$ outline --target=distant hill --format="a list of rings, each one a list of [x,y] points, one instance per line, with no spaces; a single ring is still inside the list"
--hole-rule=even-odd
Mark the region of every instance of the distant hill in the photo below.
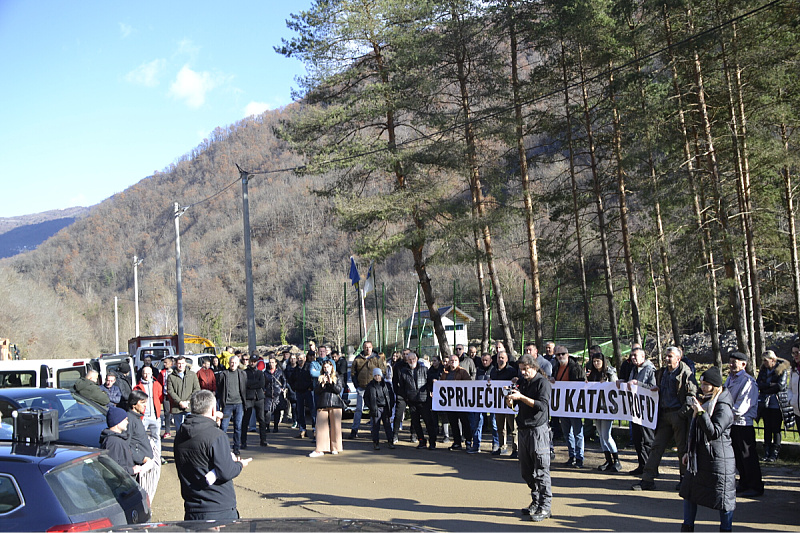
[[[89,207],[74,207],[69,209],[59,210],[52,210],[40,213],[25,215],[16,217],[0,218],[0,259],[10,257],[22,252],[35,249],[42,243],[62,229],[70,225],[76,220],[88,213]]]

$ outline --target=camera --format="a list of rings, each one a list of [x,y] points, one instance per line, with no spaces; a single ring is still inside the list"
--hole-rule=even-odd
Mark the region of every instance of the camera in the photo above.
[[[518,387],[519,388],[517,384],[513,384],[511,385],[502,387],[502,393],[504,397],[505,397],[509,396],[512,392],[518,390]]]

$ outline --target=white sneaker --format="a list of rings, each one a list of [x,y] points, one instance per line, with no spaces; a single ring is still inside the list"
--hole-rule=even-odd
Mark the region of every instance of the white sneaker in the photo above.
[[[335,450],[334,450],[330,453],[333,455],[338,455],[339,453],[339,451]]]
[[[320,457],[324,455],[324,452],[312,451],[308,456],[312,458]]]

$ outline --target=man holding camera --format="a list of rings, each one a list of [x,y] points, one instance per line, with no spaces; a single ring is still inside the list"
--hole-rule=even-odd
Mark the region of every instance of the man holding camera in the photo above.
[[[518,451],[522,476],[530,488],[532,501],[528,507],[521,510],[524,515],[529,515],[532,521],[539,522],[551,517],[551,507],[552,493],[550,471],[550,446],[549,405],[551,393],[551,385],[547,378],[541,373],[535,360],[528,354],[523,354],[517,362],[521,378],[517,383],[519,388],[512,388],[506,396],[506,404],[512,409],[516,403],[520,408],[516,418],[518,429]]]

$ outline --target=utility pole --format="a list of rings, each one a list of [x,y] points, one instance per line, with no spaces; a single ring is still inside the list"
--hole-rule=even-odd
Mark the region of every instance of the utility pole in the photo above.
[[[248,334],[248,350],[252,357],[256,354],[257,343],[255,322],[252,265],[251,236],[250,226],[248,184],[249,174],[237,166],[240,173],[242,185],[243,220],[245,263],[246,287],[247,324]]]
[[[183,307],[182,286],[181,265],[180,238],[179,219],[186,211],[187,207],[181,207],[179,203],[175,201],[174,206],[175,234],[176,234],[175,246],[176,250],[176,289],[177,293],[178,337],[178,354],[185,354],[184,333],[184,320]]]
[[[115,306],[114,304],[115,326],[115,340],[116,354],[119,354],[119,331],[118,308],[118,298],[116,295],[114,298]]]
[[[135,308],[135,336],[138,337],[140,336],[140,326],[139,303],[138,278],[138,267],[144,260],[140,259],[135,255],[133,259],[134,276]]]

